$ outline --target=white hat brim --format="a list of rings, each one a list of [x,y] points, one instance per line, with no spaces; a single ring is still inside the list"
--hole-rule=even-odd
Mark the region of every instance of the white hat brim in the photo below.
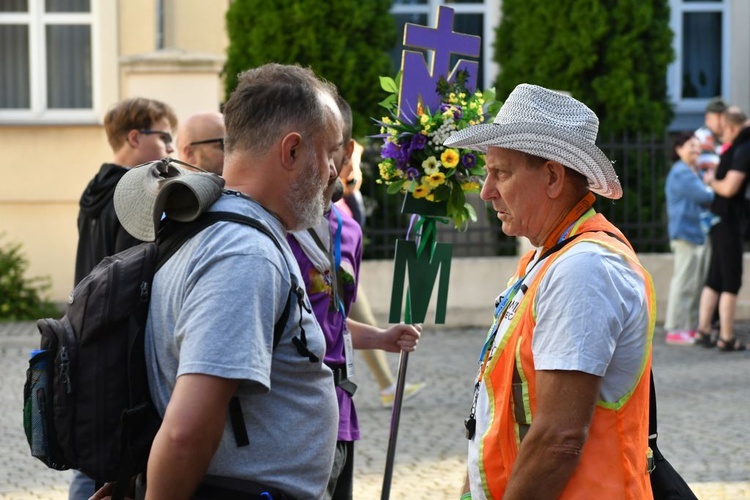
[[[120,222],[127,232],[141,241],[154,241],[163,214],[172,219],[185,222],[193,220],[206,210],[220,195],[225,181],[216,174],[194,172],[180,167],[166,159],[145,164],[132,168],[121,178],[116,187],[113,198],[115,211]]]
[[[491,123],[475,125],[452,134],[444,141],[445,146],[470,149],[485,153],[489,147],[498,147],[516,150],[557,162],[582,174],[588,179],[590,191],[613,200],[622,197],[622,189],[612,163],[598,147],[583,138],[575,137],[575,132],[548,124],[543,126],[527,122],[516,122],[503,124]]]

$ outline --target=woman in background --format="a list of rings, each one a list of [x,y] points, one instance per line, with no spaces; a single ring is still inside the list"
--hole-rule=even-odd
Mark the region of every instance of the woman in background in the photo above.
[[[673,345],[693,345],[698,337],[697,332],[700,296],[706,276],[710,254],[710,248],[707,244],[707,233],[714,219],[707,207],[714,198],[714,193],[703,181],[696,167],[697,160],[701,152],[700,140],[691,132],[686,132],[679,135],[674,144],[672,156],[673,165],[668,174],[665,187],[670,244],[674,257],[674,269],[669,291],[665,323],[666,343]]]

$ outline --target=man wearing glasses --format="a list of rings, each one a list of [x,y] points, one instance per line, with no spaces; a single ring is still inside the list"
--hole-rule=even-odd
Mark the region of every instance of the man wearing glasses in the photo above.
[[[205,112],[192,115],[181,124],[177,137],[177,152],[179,159],[208,171],[221,175],[223,170],[225,125],[223,115],[217,112]]]
[[[108,111],[104,119],[104,125],[108,140],[114,155],[111,163],[104,163],[83,192],[79,205],[78,225],[79,237],[75,268],[75,285],[79,282],[104,258],[141,243],[125,231],[117,218],[113,204],[113,194],[117,183],[130,167],[166,157],[173,153],[172,132],[177,127],[177,118],[171,107],[159,101],[143,98],[131,98],[119,102]],[[75,470],[68,497],[72,500],[87,499],[94,493],[94,481]]]

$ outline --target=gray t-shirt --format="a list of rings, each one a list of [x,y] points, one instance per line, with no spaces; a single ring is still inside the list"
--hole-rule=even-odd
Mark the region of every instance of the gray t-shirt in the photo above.
[[[303,309],[302,322],[308,347],[320,360],[314,363],[300,354],[292,343],[291,338],[300,335],[300,310],[294,298],[285,331],[277,348],[272,349],[274,324],[284,309],[290,288],[290,266],[300,284],[304,283],[280,222],[256,202],[231,194],[225,194],[211,207],[211,211],[229,211],[256,218],[270,228],[284,250],[286,261],[269,237],[249,226],[231,222],[219,222],[204,230],[183,245],[155,276],[145,339],[149,381],[152,397],[159,413],[163,416],[177,378],[182,374],[195,373],[241,380],[237,395],[240,399],[250,442],[249,446],[238,447],[228,418],[220,445],[209,466],[207,474],[247,479],[280,489],[297,498],[318,498],[322,496],[332,468],[338,422],[338,410],[331,370],[322,363],[325,352],[325,339],[313,315]]]

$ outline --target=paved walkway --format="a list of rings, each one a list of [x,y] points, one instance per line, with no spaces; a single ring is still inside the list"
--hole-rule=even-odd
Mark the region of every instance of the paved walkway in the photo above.
[[[721,353],[703,348],[666,346],[660,333],[654,343],[654,370],[659,400],[660,448],[677,470],[681,472],[701,499],[750,499],[750,449],[747,445],[746,415],[749,408],[750,356],[743,353]],[[477,352],[483,339],[483,329],[433,330],[427,328],[419,351],[409,357],[408,380],[429,382],[422,393],[405,404],[402,414],[391,493],[392,499],[457,499],[465,471],[465,441],[462,423],[469,406]],[[9,500],[42,499],[66,499],[69,473],[52,471],[30,456],[22,428],[22,388],[29,350],[38,344],[33,323],[0,325],[0,498]],[[356,401],[364,439],[356,446],[355,499],[366,500],[380,498],[391,416],[390,411],[380,407],[375,383],[363,361],[357,364],[359,384]],[[390,355],[394,371],[399,356]],[[750,338],[745,328],[740,333],[746,339]]]

